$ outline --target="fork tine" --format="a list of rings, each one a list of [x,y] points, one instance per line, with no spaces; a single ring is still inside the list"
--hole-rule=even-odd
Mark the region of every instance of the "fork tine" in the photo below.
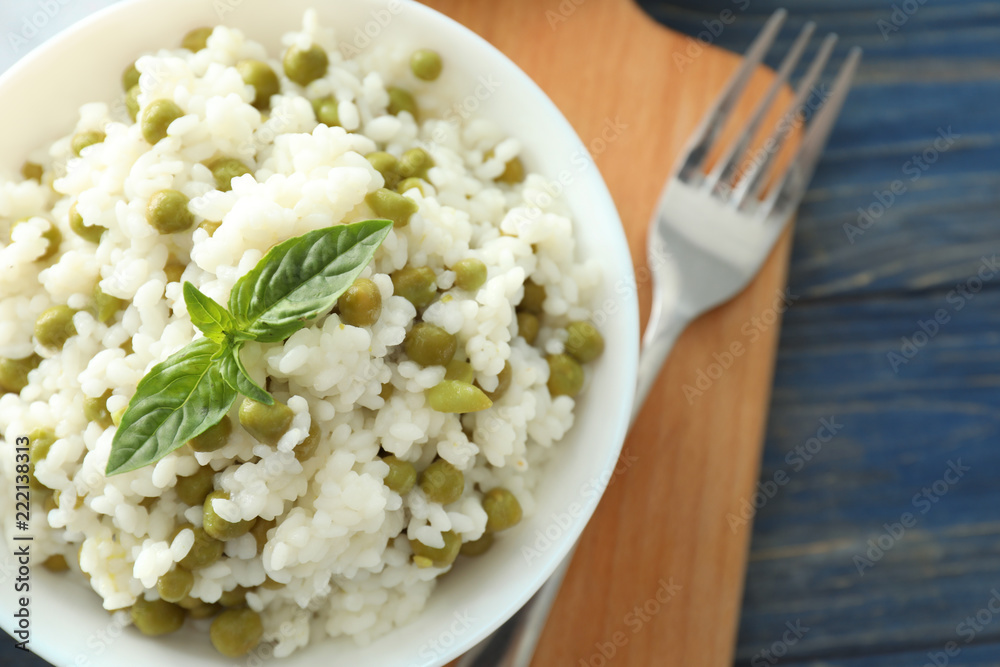
[[[786,207],[796,207],[803,197],[817,165],[822,151],[827,141],[850,89],[852,80],[860,60],[862,49],[856,46],[851,49],[848,56],[834,80],[831,94],[822,108],[813,119],[800,146],[793,162],[762,204],[759,215],[767,216],[778,210],[783,214]]]
[[[761,162],[752,164],[731,193],[731,202],[738,207],[750,200],[756,199],[766,183],[766,178],[774,161],[780,153],[783,145],[792,128],[791,120],[799,111],[806,102],[824,69],[838,39],[836,34],[830,33],[824,40],[808,71],[799,86],[795,97],[779,120],[773,133],[765,144],[771,146]]]
[[[706,185],[708,189],[713,190],[721,183],[723,189],[729,189],[730,179],[739,167],[742,159],[772,103],[801,57],[816,27],[815,23],[809,21],[803,28],[781,64],[773,82],[756,107],[746,128],[737,141],[729,147],[707,178]]]
[[[770,48],[787,15],[787,10],[779,9],[768,20],[749,48],[740,66],[732,76],[711,110],[691,138],[688,150],[678,174],[682,180],[689,180],[690,176],[701,170],[709,150],[716,140],[738,99],[765,55]]]

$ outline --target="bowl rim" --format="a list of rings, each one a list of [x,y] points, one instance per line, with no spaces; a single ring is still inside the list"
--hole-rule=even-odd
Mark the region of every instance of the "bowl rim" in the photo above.
[[[600,466],[603,478],[595,497],[585,499],[581,510],[570,528],[534,571],[534,575],[525,579],[522,591],[489,622],[463,637],[453,648],[438,655],[433,664],[442,665],[459,656],[494,631],[521,608],[547,580],[574,546],[597,506],[617,464],[628,428],[632,402],[630,396],[620,398],[613,406],[602,402],[602,410],[612,407],[604,416],[613,423],[613,446],[604,448],[605,456]],[[37,68],[51,64],[60,53],[76,43],[83,43],[100,33],[102,25],[118,16],[125,15],[156,4],[161,0],[125,0],[106,7],[64,28],[25,54],[0,76],[0,93]],[[542,111],[567,133],[568,141],[586,152],[584,144],[568,120],[535,82],[504,54],[483,38],[451,18],[429,7],[407,0],[389,0],[423,17],[417,20],[438,21],[450,29],[465,33],[466,38],[507,73],[520,80],[520,85],[532,98],[526,106]],[[601,250],[615,259],[615,265],[626,271],[623,278],[635,285],[631,257],[619,215],[603,178],[595,165],[592,172],[582,176],[598,204],[604,207],[609,230],[616,231]],[[634,387],[638,362],[639,340],[638,304],[634,292],[630,298],[622,298],[615,317],[627,322],[625,339],[616,342],[624,346],[621,352],[625,376]],[[72,664],[72,647],[58,641],[34,645],[32,650],[59,666]],[[9,632],[12,628],[7,595],[0,594],[0,608],[3,612],[1,626]],[[378,8],[386,5],[375,0],[360,0],[360,4]],[[239,5],[261,3],[266,0],[231,0]],[[46,145],[51,139],[46,137],[34,145]],[[187,11],[194,0],[188,0],[181,11]],[[224,16],[215,24],[228,24]],[[260,40],[260,35],[250,34],[251,39]]]

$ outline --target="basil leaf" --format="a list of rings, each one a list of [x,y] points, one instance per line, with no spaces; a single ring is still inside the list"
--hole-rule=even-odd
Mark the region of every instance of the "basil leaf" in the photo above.
[[[240,345],[235,345],[226,350],[226,354],[221,358],[221,369],[222,377],[229,386],[241,394],[266,405],[274,405],[274,398],[253,380],[245,368],[240,357]]]
[[[183,286],[183,294],[187,309],[193,324],[208,338],[218,343],[224,343],[227,334],[235,329],[235,323],[229,312],[222,306],[203,293],[191,283],[186,281]]]
[[[230,296],[228,311],[187,281],[182,289],[191,320],[205,335],[154,367],[140,382],[114,436],[105,474],[110,475],[131,471],[157,461],[221,421],[241,394],[271,406],[275,400],[250,377],[239,355],[244,341],[281,342],[306,325],[305,321],[330,311],[340,296],[370,262],[394,223],[388,220],[371,220],[317,230],[284,242],[271,249],[251,271],[237,282]]]
[[[262,342],[282,341],[304,325],[303,320],[314,318],[331,310],[339,297],[369,263],[392,226],[390,220],[369,220],[347,225],[339,225],[314,231],[288,240],[273,247],[252,270],[237,281],[230,296],[229,309],[240,329]]]
[[[235,402],[238,394],[222,378],[219,361],[213,359],[221,346],[207,337],[191,343],[153,368],[139,383],[113,439],[106,474],[110,475],[128,472],[159,460],[220,421]]]
[[[304,320],[294,320],[280,325],[262,324],[259,326],[252,328],[245,324],[239,324],[240,327],[239,332],[243,336],[242,340],[252,340],[264,343],[282,342],[288,338],[297,331],[305,327],[306,324]]]

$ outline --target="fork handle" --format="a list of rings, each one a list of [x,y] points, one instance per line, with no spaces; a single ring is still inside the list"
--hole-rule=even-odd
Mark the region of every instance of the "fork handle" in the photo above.
[[[649,320],[643,335],[642,344],[638,366],[637,386],[632,408],[630,427],[634,424],[674,344],[691,320],[685,309],[678,307],[668,308],[663,305],[664,299],[658,294],[659,290],[654,287],[653,305]]]
[[[536,593],[515,615],[458,661],[457,667],[529,667],[544,627],[576,548],[575,544],[555,571]],[[631,429],[675,341],[690,322],[690,318],[680,309],[663,307],[657,284],[654,290],[654,304],[643,338],[638,371],[637,387],[630,420]]]

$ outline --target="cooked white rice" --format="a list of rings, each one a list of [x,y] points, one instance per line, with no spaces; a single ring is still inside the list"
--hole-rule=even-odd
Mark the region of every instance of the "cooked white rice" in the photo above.
[[[566,322],[590,319],[586,305],[600,277],[596,265],[576,257],[571,220],[538,174],[513,187],[494,182],[522,146],[487,119],[433,120],[450,106],[446,92],[409,74],[407,50],[371,50],[345,61],[332,34],[309,12],[302,32],[287,34],[282,43],[320,43],[330,55],[329,73],[304,89],[284,78],[280,60],[236,30],[217,27],[203,51],[164,50],[139,58],[141,104],[170,97],[188,114],[171,124],[168,137],[150,148],[120,102],[85,104],[73,132],[29,158],[45,166],[44,182],[0,179],[0,238],[6,239],[13,222],[27,217],[0,251],[0,357],[21,358],[36,353],[44,358],[21,393],[0,396],[1,481],[13,485],[13,442],[40,426],[53,430],[57,440],[35,470],[38,480],[58,493],[58,505],[46,513],[35,507],[33,528],[38,559],[61,553],[74,571],[84,573],[108,610],[125,609],[141,595],[154,600],[156,579],[185,556],[192,542],[189,530],[168,541],[177,524],[201,525],[202,509],[183,505],[172,488],[178,479],[207,464],[217,471],[215,483],[233,498],[215,504],[224,519],[278,519],[260,556],[251,534],[226,543],[224,559],[197,572],[192,595],[210,603],[238,585],[255,590],[247,595],[279,657],[327,634],[366,643],[419,614],[443,569],[414,566],[407,537],[441,547],[443,531],[454,530],[466,542],[482,537],[486,522],[480,489],[508,487],[529,516],[540,467],[573,422],[574,399],[549,396],[546,353],[561,353]],[[171,257],[186,263],[182,278],[223,304],[235,282],[277,242],[332,224],[374,218],[363,199],[384,182],[363,155],[377,149],[399,154],[418,145],[429,152],[437,165],[429,171],[432,193],[407,192],[420,206],[409,225],[392,231],[363,275],[375,281],[384,300],[381,318],[371,327],[346,326],[334,313],[279,344],[247,344],[242,356],[254,377],[269,376],[272,394],[296,412],[292,428],[275,449],[257,442],[237,424],[229,444],[216,452],[195,454],[185,446],[153,465],[109,478],[104,475],[115,427],[105,429],[83,418],[83,400],[114,391],[107,405],[112,414],[125,406],[146,371],[200,335],[189,321],[179,282],[168,282],[165,268]],[[418,315],[412,304],[394,293],[389,274],[407,264],[433,267],[442,296],[421,315],[459,337],[459,358],[468,358],[483,389],[492,390],[507,359],[514,370],[511,388],[491,409],[462,416],[430,410],[423,392],[443,379],[443,367],[422,368],[400,353],[400,345]],[[380,448],[423,468],[439,455],[466,473],[463,498],[445,507],[429,501],[418,486],[403,498],[384,485]],[[197,220],[223,221],[212,237],[203,229],[162,236],[147,224],[144,213],[150,195],[167,187],[188,194]],[[253,94],[232,65],[244,58],[265,59],[281,77],[281,90],[266,118],[251,105]],[[61,303],[76,309],[76,334],[56,353],[33,341],[33,322],[43,310]],[[528,277],[547,288],[544,325],[534,347],[518,336],[514,312]],[[231,192],[219,192],[203,161],[219,153],[244,159],[254,174],[235,179]],[[488,281],[476,294],[457,289],[451,265],[472,256],[488,266]],[[386,114],[390,83],[413,89],[426,120]],[[97,321],[87,309],[95,285],[129,304],[108,326]],[[109,229],[97,246],[70,232],[67,212],[74,201],[86,221]],[[318,125],[309,99],[335,94],[343,128]],[[317,454],[301,465],[292,452],[314,422],[324,436]],[[107,139],[72,157],[69,137],[82,130],[103,130]],[[36,261],[47,246],[41,235],[53,223],[62,231],[61,251],[50,260]],[[268,577],[287,586],[275,590],[257,587]],[[390,401],[379,398],[384,382],[395,387]]]

